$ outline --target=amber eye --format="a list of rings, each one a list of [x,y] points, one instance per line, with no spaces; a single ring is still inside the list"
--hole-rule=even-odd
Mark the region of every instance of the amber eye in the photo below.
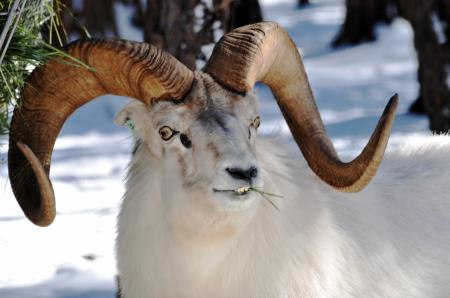
[[[253,121],[251,125],[256,129],[260,126],[260,118],[258,115]]]
[[[159,133],[162,139],[166,141],[168,141],[174,134],[174,130],[167,126],[163,126],[165,127],[160,128]]]

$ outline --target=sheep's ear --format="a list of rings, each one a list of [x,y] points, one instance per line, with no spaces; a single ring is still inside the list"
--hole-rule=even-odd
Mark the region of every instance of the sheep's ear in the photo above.
[[[133,121],[137,118],[146,111],[145,107],[143,104],[135,103],[131,103],[126,106],[116,114],[114,121],[114,123],[118,126],[125,126],[129,120]]]
[[[130,120],[129,113],[126,109],[123,109],[117,113],[114,119],[114,123],[118,126],[125,126],[128,121]]]
[[[149,114],[147,107],[143,104],[139,102],[135,102],[128,105],[116,114],[114,121],[116,125],[121,126],[127,126],[137,135],[141,137],[145,137],[148,124],[150,119]]]

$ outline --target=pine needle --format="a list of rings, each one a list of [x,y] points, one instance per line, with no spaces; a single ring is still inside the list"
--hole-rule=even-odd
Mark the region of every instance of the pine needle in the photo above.
[[[31,73],[34,68],[44,64],[50,59],[54,57],[58,57],[65,58],[64,61],[72,61],[74,65],[90,68],[85,64],[51,45],[53,37],[51,33],[54,32],[58,42],[61,47],[67,38],[60,35],[65,30],[60,27],[62,23],[54,9],[55,5],[59,8],[62,4],[54,2],[60,0],[5,0],[0,2],[0,30],[5,37],[3,42],[0,47],[0,135],[5,135],[8,131],[8,125],[10,113],[15,105],[20,105],[20,92],[25,84],[27,76]],[[47,29],[50,33],[49,40],[45,41],[42,35],[42,29]],[[11,12],[13,7],[18,8]]]

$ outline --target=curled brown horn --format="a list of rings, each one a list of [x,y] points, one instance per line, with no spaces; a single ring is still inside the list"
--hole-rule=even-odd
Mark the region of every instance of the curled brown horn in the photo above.
[[[239,28],[225,35],[216,46],[211,57],[204,70],[217,80],[221,84],[240,93],[244,93],[252,89],[255,82],[260,81],[268,85],[271,89],[291,131],[294,138],[310,167],[322,180],[341,191],[348,192],[356,192],[362,190],[374,176],[382,159],[389,137],[397,104],[397,96],[391,98],[368,143],[360,155],[350,162],[344,163],[338,157],[330,139],[327,135],[315,102],[300,55],[295,45],[288,35],[278,24],[271,22],[263,22]]]
[[[168,54],[148,44],[119,40],[86,40],[73,43],[65,49],[68,54],[89,65],[91,69],[73,65],[75,62],[67,58],[63,60],[55,58],[32,73],[22,93],[22,102],[20,108],[15,109],[11,123],[8,159],[9,175],[13,191],[23,211],[32,222],[41,226],[49,225],[55,217],[55,203],[53,190],[49,177],[51,157],[55,140],[68,116],[82,105],[103,94],[112,94],[132,97],[148,104],[157,100],[180,100],[190,88],[193,80],[193,73],[181,63]]]

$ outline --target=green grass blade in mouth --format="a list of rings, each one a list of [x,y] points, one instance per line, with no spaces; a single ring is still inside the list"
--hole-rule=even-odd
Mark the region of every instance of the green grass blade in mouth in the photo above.
[[[259,188],[251,187],[250,190],[252,190],[261,194],[262,194],[275,197],[280,198],[284,197],[283,196],[270,193],[266,192],[263,191],[258,189]]]
[[[282,196],[269,193],[262,191],[254,187],[252,187],[248,189],[255,192],[257,192],[259,194],[268,202],[276,209],[279,211],[281,211],[280,210],[273,201],[269,198],[266,196],[271,196],[279,198],[282,198]]]

